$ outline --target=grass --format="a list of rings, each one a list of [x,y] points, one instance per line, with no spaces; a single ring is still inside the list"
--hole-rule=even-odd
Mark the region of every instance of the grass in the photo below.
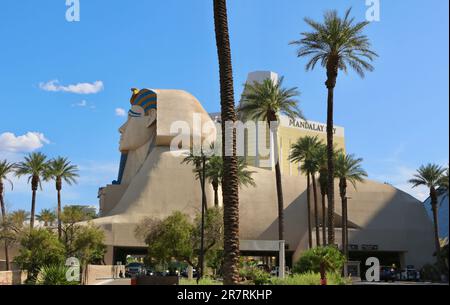
[[[320,274],[318,273],[309,272],[307,273],[299,274],[295,274],[284,279],[276,278],[272,278],[271,281],[272,285],[320,285]],[[351,283],[351,279],[344,278],[337,274],[331,273],[327,273],[327,285],[346,285]]]

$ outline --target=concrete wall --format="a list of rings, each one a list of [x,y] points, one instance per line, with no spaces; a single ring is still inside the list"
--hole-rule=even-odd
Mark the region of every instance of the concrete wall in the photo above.
[[[3,285],[20,285],[24,283],[27,277],[26,272],[18,271],[0,271],[0,286]]]
[[[123,265],[119,266],[115,265],[88,265],[86,274],[84,278],[86,285],[94,285],[107,280],[115,278],[119,278],[120,271],[122,271],[123,275],[125,274],[125,266]]]

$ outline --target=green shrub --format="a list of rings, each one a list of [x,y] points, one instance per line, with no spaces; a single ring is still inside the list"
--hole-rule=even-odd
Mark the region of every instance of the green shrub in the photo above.
[[[305,273],[292,275],[283,279],[279,278],[272,278],[271,284],[276,285],[321,285],[320,278],[320,273],[307,272]],[[327,273],[327,285],[341,285],[350,284],[351,282],[349,279],[343,278],[338,274],[334,273]]]
[[[42,285],[75,285],[79,282],[69,282],[66,277],[66,274],[69,269],[63,265],[48,265],[50,266],[45,266],[41,268],[35,284]]]
[[[63,264],[65,259],[65,251],[64,247],[58,239],[58,237],[53,233],[45,229],[34,229],[24,235],[20,242],[21,246],[18,256],[15,257],[15,263],[23,270],[27,270],[28,272],[27,283],[34,283],[37,278],[40,269],[44,266],[56,265]]]
[[[322,261],[326,265],[326,270],[335,273],[340,273],[343,267],[345,261],[345,257],[336,247],[332,247],[319,247],[315,248],[305,251],[298,261],[294,264],[293,269],[293,273],[301,273],[301,274],[309,272],[317,273],[320,272],[320,265]]]
[[[439,282],[441,279],[441,273],[436,265],[437,264],[427,264],[423,266],[420,273],[421,273],[421,279],[423,280],[435,282]]]

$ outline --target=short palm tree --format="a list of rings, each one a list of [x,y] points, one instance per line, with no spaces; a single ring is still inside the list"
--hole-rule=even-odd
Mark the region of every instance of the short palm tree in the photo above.
[[[266,79],[261,83],[255,82],[252,84],[246,84],[241,102],[238,108],[239,113],[244,120],[261,120],[266,122],[272,133],[274,142],[273,148],[274,154],[276,183],[278,207],[279,239],[284,241],[284,208],[281,175],[278,152],[278,134],[277,134],[279,118],[279,114],[287,115],[290,119],[299,118],[303,118],[303,114],[298,107],[298,100],[294,99],[300,94],[295,87],[289,89],[283,88],[283,76],[277,82],[270,79]]]
[[[31,182],[32,197],[30,223],[30,228],[33,229],[34,225],[35,216],[36,194],[37,189],[41,186],[41,179],[46,173],[48,169],[48,165],[47,158],[43,153],[37,152],[39,153],[31,153],[27,156],[25,156],[25,160],[17,164],[16,171],[16,175],[20,177],[23,176],[28,176],[28,182],[32,181]]]
[[[361,164],[363,160],[362,158],[356,158],[353,154],[348,155],[340,151],[336,156],[335,165],[335,177],[339,179],[339,184],[340,194],[342,206],[342,245],[343,253],[347,259],[348,257],[348,218],[347,199],[348,201],[347,192],[347,182],[350,182],[356,190],[356,182],[363,182],[365,177],[367,177],[366,171],[362,168]]]
[[[328,244],[334,244],[334,177],[333,150],[333,114],[334,90],[339,70],[347,72],[348,67],[356,71],[359,76],[364,77],[365,71],[374,71],[373,67],[369,62],[374,60],[378,55],[370,49],[371,45],[367,36],[363,34],[363,30],[370,23],[366,21],[354,23],[354,19],[350,17],[351,9],[348,9],[343,18],[339,17],[336,10],[325,12],[323,24],[305,17],[305,22],[312,28],[312,32],[304,32],[301,39],[290,43],[299,46],[297,57],[310,57],[305,69],[312,70],[319,62],[322,67],[326,68],[327,78],[325,84],[328,90],[327,105],[327,151],[328,173],[327,187],[328,207]]]
[[[10,163],[6,160],[2,160],[4,161],[0,161],[0,202],[2,217],[2,222],[5,222],[7,217],[6,213],[6,209],[3,195],[4,193],[4,181],[8,181],[11,185],[11,189],[13,188],[13,184],[12,181],[7,176],[13,173],[15,168],[15,164],[14,163]],[[8,244],[6,240],[5,241],[4,247],[6,266],[6,271],[10,270],[9,269],[9,259]]]
[[[77,183],[76,179],[78,176],[78,166],[74,165],[66,158],[61,157],[57,157],[57,158],[50,160],[48,164],[48,169],[43,177],[47,181],[51,180],[55,181],[55,186],[57,193],[57,208],[58,230],[58,236],[60,240],[61,238],[62,231],[61,226],[61,197],[62,183],[64,182],[70,185]]]
[[[439,257],[440,249],[439,235],[438,224],[438,189],[439,185],[442,181],[446,169],[436,164],[430,164],[420,166],[413,178],[408,181],[410,183],[415,187],[421,186],[425,186],[429,188],[431,203],[431,208],[433,216],[435,245],[437,257]]]
[[[218,188],[221,183],[222,179],[223,169],[223,159],[219,156],[212,156],[208,161],[206,169],[206,176],[211,184],[213,188],[214,192],[214,204],[217,208],[219,204],[218,193]],[[239,186],[256,186],[256,185],[252,177],[251,177],[254,172],[247,169],[247,166],[244,158],[238,158],[238,176]]]
[[[319,227],[318,206],[317,193],[316,178],[315,176],[319,169],[319,164],[317,158],[317,152],[321,144],[321,142],[317,136],[307,136],[299,138],[291,147],[290,160],[292,162],[301,163],[300,168],[301,171],[306,174],[307,180],[307,199],[308,221],[309,248],[313,248],[312,239],[311,210],[311,198],[310,194],[311,184],[312,179],[314,202],[314,208],[316,239],[316,245],[320,247],[320,232]]]
[[[44,223],[44,227],[52,226],[54,221],[56,220],[56,216],[54,212],[52,210],[48,209],[42,209],[39,215],[36,216],[36,219]]]

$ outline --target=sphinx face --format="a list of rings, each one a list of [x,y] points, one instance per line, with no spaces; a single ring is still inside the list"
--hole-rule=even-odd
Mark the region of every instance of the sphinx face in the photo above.
[[[120,152],[125,153],[136,150],[141,147],[147,143],[152,139],[155,129],[150,127],[156,122],[156,109],[151,109],[146,116],[144,110],[141,106],[134,105],[129,112],[128,119],[125,124],[120,127],[119,131],[121,135],[119,144],[119,148]]]

